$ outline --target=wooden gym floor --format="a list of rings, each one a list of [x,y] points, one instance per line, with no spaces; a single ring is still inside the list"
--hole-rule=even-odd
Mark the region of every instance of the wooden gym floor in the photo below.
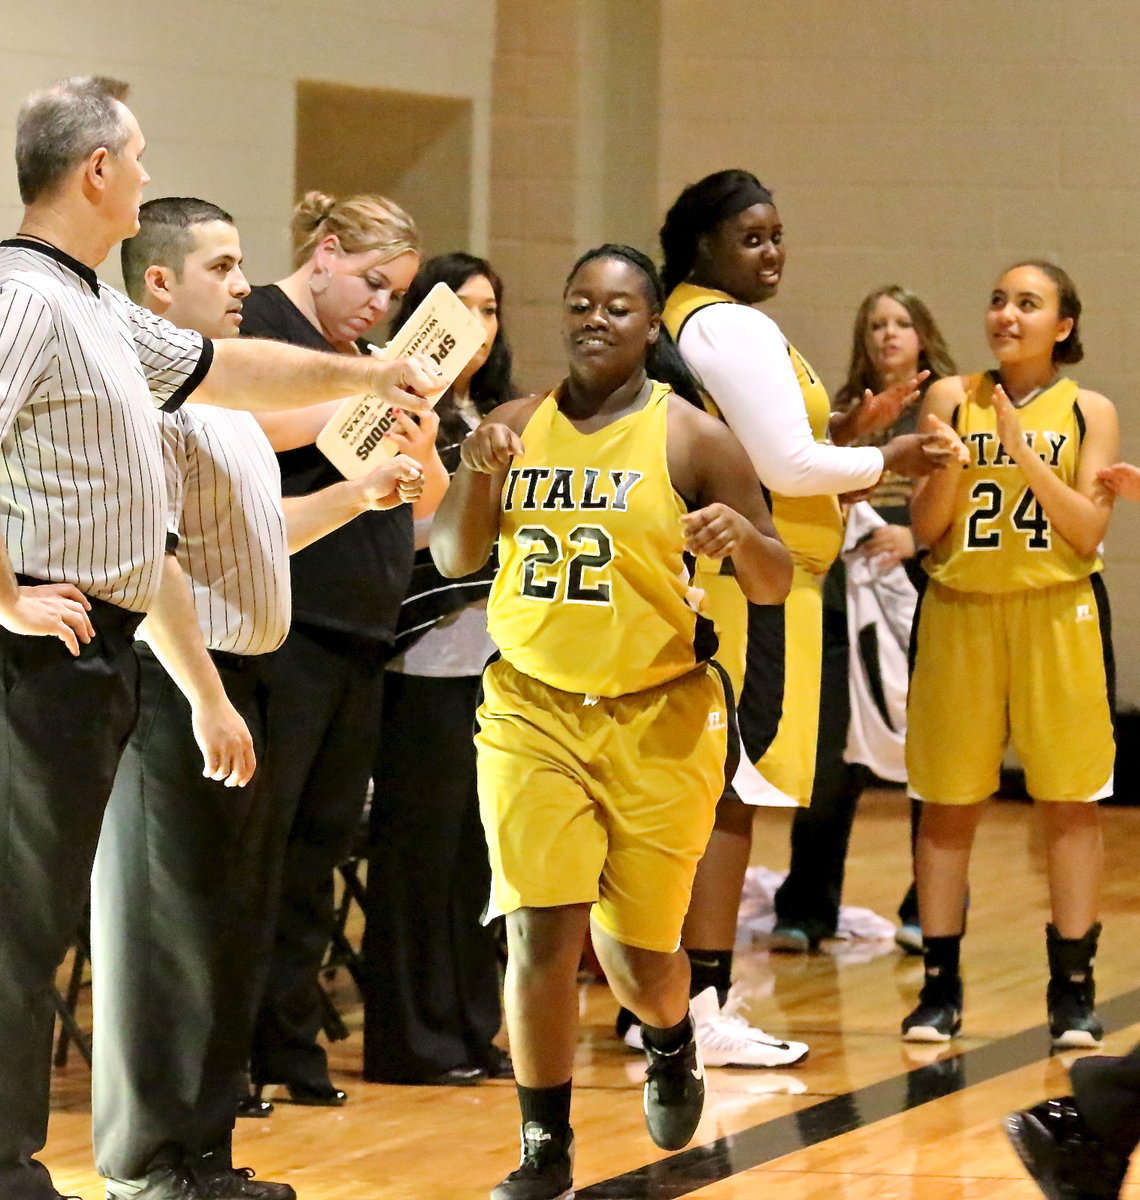
[[[761,942],[739,950],[737,976],[755,1023],[811,1044],[811,1056],[800,1066],[775,1072],[712,1070],[704,1119],[691,1148],[672,1157],[655,1149],[644,1131],[640,1103],[641,1062],[611,1037],[615,1004],[602,984],[582,985],[582,1040],[575,1076],[578,1200],[665,1200],[676,1197],[860,1200],[1033,1200],[1041,1195],[1024,1174],[999,1127],[1005,1112],[1066,1091],[1065,1055],[1050,1058],[1044,1011],[1046,894],[1042,845],[1030,805],[1000,801],[989,807],[974,855],[969,931],[963,953],[966,988],[965,1035],[951,1049],[903,1046],[897,1031],[920,986],[921,962],[886,944],[831,943],[812,956],[770,955]],[[495,1081],[472,1088],[415,1088],[366,1084],[359,1077],[359,1016],[348,983],[337,994],[354,1034],[331,1048],[335,1079],[351,1096],[339,1111],[279,1105],[270,1119],[239,1121],[234,1161],[254,1167],[262,1178],[292,1182],[301,1200],[466,1200],[483,1196],[517,1161],[517,1114],[512,1083]],[[1105,807],[1107,878],[1097,979],[1108,1052],[1124,1052],[1140,1039],[1140,912],[1135,865],[1140,848],[1140,808]],[[880,791],[865,795],[852,839],[846,900],[891,917],[909,878],[908,807],[900,792]],[[55,1074],[51,1134],[44,1156],[60,1189],[94,1200],[104,1193],[91,1164],[87,1067],[74,1053],[68,1066]],[[780,869],[786,866],[789,813],[768,810],[759,813],[753,860]],[[1140,1200],[1139,1168],[1122,1195]]]

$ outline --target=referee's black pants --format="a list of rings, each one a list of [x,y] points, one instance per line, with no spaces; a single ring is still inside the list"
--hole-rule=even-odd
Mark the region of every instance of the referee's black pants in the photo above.
[[[6,1200],[46,1200],[58,1196],[45,1167],[33,1158],[45,1145],[48,1124],[54,1008],[51,991],[54,975],[76,931],[88,893],[90,872],[104,811],[121,753],[137,715],[137,661],[131,640],[141,615],[93,599],[90,617],[97,633],[75,659],[58,638],[20,636],[0,628],[0,1195]]]
[[[271,789],[275,828],[273,853],[279,870],[278,912],[269,925],[261,1002],[253,1037],[250,1072],[254,1084],[290,1083],[319,1088],[328,1084],[327,1057],[318,1040],[323,1014],[318,975],[334,919],[334,868],[348,856],[361,822],[380,721],[382,663],[390,652],[387,645],[295,624],[282,647],[270,657],[266,786]]]
[[[364,941],[364,1078],[376,1082],[423,1083],[457,1066],[487,1066],[492,1060],[491,1042],[501,1024],[496,935],[480,923],[491,889],[486,838],[479,818],[473,728],[481,677],[432,678],[389,672],[385,678],[383,719],[374,777]]]
[[[270,905],[267,792],[259,786],[262,769],[245,788],[229,788],[202,775],[203,759],[193,735],[190,705],[148,647],[140,646],[140,715],[121,762],[104,821],[92,876],[92,950],[95,965],[93,1119],[96,1165],[101,1174],[119,1180],[137,1180],[162,1165],[228,1167],[238,1101],[244,1090],[255,1003],[252,963],[259,950]],[[215,663],[228,697],[248,725],[260,763],[264,747],[265,687],[260,674],[266,656],[215,655]]]

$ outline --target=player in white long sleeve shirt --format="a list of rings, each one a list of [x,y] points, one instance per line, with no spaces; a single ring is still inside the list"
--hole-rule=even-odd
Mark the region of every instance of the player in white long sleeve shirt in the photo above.
[[[705,390],[709,407],[723,418],[744,445],[771,498],[773,517],[796,565],[792,591],[783,607],[736,604],[715,569],[701,575],[722,642],[719,657],[737,688],[744,757],[736,788],[750,803],[806,804],[811,795],[819,704],[822,616],[820,584],[841,545],[843,524],[838,496],[872,487],[888,469],[906,475],[922,475],[954,455],[947,434],[908,435],[879,447],[835,445],[887,426],[917,394],[918,379],[862,401],[850,415],[832,417],[828,395],[811,368],[771,319],[752,307],[776,294],[784,264],[783,230],[770,193],[748,172],[723,170],[686,189],[671,209],[661,232],[669,300],[664,319]],[[722,1014],[730,983],[736,914],[751,847],[752,811],[731,788],[719,805],[717,824],[697,877],[683,939],[693,966],[694,1012],[707,1029],[702,1044],[706,1065],[776,1067],[799,1061],[808,1051],[802,1043],[783,1043]]]

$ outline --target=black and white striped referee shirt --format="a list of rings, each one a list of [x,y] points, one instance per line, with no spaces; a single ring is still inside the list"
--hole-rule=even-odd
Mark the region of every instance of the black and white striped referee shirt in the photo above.
[[[0,243],[0,529],[15,572],[49,582],[70,582],[89,595],[135,611],[146,611],[159,589],[166,525],[164,475],[157,407],[172,411],[192,392],[208,371],[214,347],[195,332],[179,329],[99,282],[93,270],[46,243],[17,237]]]
[[[170,508],[170,529],[178,534],[177,558],[189,581],[200,628],[208,648],[241,655],[263,654],[278,648],[289,630],[291,604],[287,534],[281,507],[280,473],[276,457],[264,433],[252,414],[193,404],[161,416]]]

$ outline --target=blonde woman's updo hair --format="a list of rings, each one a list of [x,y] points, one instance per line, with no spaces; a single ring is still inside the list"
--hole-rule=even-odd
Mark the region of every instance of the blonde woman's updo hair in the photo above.
[[[294,266],[299,267],[309,260],[318,244],[330,234],[336,235],[342,250],[348,254],[379,251],[384,253],[383,263],[409,252],[418,254],[420,249],[419,232],[412,218],[392,200],[376,194],[361,194],[339,200],[318,191],[310,191],[305,194],[294,210],[292,227],[295,246]]]

